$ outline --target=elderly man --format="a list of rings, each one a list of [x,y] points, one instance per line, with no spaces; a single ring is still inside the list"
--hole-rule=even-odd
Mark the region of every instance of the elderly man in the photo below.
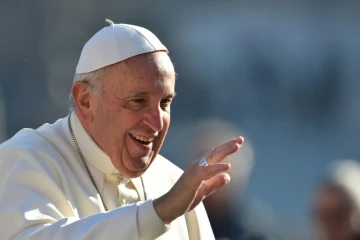
[[[113,23],[108,21],[111,25],[97,32],[85,45],[81,54],[71,92],[71,102],[72,110],[68,116],[51,124],[45,124],[35,130],[25,128],[0,146],[0,225],[1,239],[189,239],[215,239],[201,201],[231,180],[226,172],[230,168],[230,164],[220,162],[227,156],[237,151],[243,141],[243,137],[237,137],[215,148],[193,163],[183,172],[163,157],[158,154],[166,135],[170,122],[170,106],[174,97],[175,73],[166,48],[150,31],[137,26]]]

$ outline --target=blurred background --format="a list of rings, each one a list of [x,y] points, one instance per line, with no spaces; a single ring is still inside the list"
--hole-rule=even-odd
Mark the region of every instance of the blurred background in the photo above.
[[[254,236],[246,239],[263,239],[261,235],[271,239],[310,239],[312,228],[310,205],[313,190],[326,173],[329,165],[340,159],[360,159],[359,135],[360,131],[360,2],[355,0],[275,1],[214,1],[134,0],[130,1],[114,0],[41,1],[37,0],[0,0],[0,130],[0,143],[25,127],[35,128],[46,122],[50,123],[68,114],[68,97],[76,66],[82,47],[89,38],[107,24],[104,19],[108,18],[117,23],[126,23],[144,26],[155,33],[168,48],[178,74],[176,89],[178,94],[172,106],[172,124],[161,153],[182,168],[206,151],[229,138],[242,134],[246,138],[246,143],[240,153],[232,160],[232,184],[206,203],[216,235],[238,240],[243,232],[252,232]],[[222,213],[225,221],[215,222]]]

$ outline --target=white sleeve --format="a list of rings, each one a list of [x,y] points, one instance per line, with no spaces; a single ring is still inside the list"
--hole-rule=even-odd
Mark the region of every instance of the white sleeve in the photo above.
[[[14,240],[27,239],[45,240],[52,239],[56,240],[69,239],[79,240],[88,239],[125,239],[129,240],[136,239],[155,239],[160,236],[169,229],[163,224],[159,226],[154,225],[154,221],[150,221],[153,217],[156,221],[157,214],[153,209],[152,201],[148,201],[142,204],[134,204],[123,207],[107,212],[97,214],[81,219],[74,217],[65,218],[51,224],[43,224],[34,226],[24,230],[14,237]],[[148,230],[142,232],[143,236],[139,237],[137,222]],[[137,211],[148,213],[144,219],[139,218],[137,221]],[[37,215],[41,215],[39,211]],[[16,222],[11,223],[16,225]]]
[[[156,238],[166,232],[170,229],[170,225],[165,224],[163,221],[158,215],[155,210],[153,206],[153,200],[145,202],[139,209],[138,212],[138,225],[139,239],[144,240],[152,240]]]
[[[78,240],[93,239],[121,239],[132,240],[155,239],[170,229],[164,222],[159,221],[159,217],[154,209],[152,200],[137,203],[112,210],[108,212],[94,214],[84,218],[79,218],[76,207],[71,205],[59,178],[49,171],[46,171],[30,161],[13,159],[3,159],[4,155],[0,153],[0,239],[11,239],[46,240],[50,239],[63,240],[74,239]],[[139,233],[141,228],[141,237]]]
[[[138,236],[136,222],[136,217],[137,205],[130,205],[125,207],[119,208],[109,212],[96,214],[82,219],[75,217],[70,217],[62,219],[52,223],[36,225],[23,230],[21,228],[19,233],[15,233],[14,240],[26,239],[31,240],[36,239],[40,240],[51,239],[57,240],[68,239],[77,239],[81,240],[86,239],[139,239]],[[41,213],[39,211],[37,220],[40,220]],[[18,223],[14,222],[11,224],[15,225]],[[35,212],[33,212],[33,217],[35,217]],[[48,215],[44,218],[47,219]]]
[[[202,202],[198,205],[198,206],[191,211],[185,214],[185,217],[188,228],[189,235],[189,239],[192,240],[215,240],[215,239],[209,220],[204,206]]]

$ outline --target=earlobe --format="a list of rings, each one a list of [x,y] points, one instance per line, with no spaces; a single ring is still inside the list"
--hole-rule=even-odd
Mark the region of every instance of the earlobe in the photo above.
[[[72,87],[72,95],[76,111],[78,116],[82,118],[86,121],[91,121],[92,117],[91,105],[90,103],[91,95],[89,91],[88,90],[88,83],[80,81],[75,83],[74,83]]]

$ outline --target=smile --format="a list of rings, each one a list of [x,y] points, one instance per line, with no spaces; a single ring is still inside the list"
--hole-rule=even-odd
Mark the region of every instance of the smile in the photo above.
[[[137,135],[130,133],[130,137],[131,136],[136,140],[143,144],[147,144],[151,143],[154,139],[154,137],[150,138],[144,136],[138,135]]]

